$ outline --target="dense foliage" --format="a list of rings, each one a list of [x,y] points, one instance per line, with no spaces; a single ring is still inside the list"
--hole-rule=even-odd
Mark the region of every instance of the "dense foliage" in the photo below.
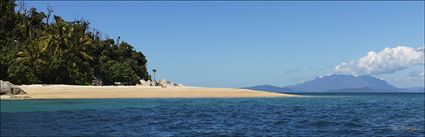
[[[48,9],[48,13],[40,12],[33,8],[26,10],[24,6],[18,9],[16,3],[12,0],[0,0],[0,47],[0,79],[10,81],[17,84],[25,84],[38,83],[53,84],[57,83],[66,84],[90,84],[94,79],[102,80],[104,84],[111,84],[118,81],[120,82],[137,83],[139,79],[150,79],[146,66],[147,61],[142,53],[135,51],[131,45],[125,42],[116,43],[113,39],[105,38],[101,38],[100,33],[95,30],[89,31],[89,22],[85,20],[65,21],[59,16],[55,16],[51,17],[52,10]]]

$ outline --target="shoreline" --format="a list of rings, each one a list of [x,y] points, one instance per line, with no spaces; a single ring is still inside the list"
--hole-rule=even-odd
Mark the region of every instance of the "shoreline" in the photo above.
[[[142,98],[250,98],[273,97],[296,97],[300,95],[287,94],[252,90],[244,89],[222,88],[189,87],[177,87],[163,88],[159,87],[137,86],[92,86],[70,85],[21,85],[20,88],[24,90],[28,94],[22,95],[9,96],[1,95],[0,100],[10,100],[55,99],[119,99]]]

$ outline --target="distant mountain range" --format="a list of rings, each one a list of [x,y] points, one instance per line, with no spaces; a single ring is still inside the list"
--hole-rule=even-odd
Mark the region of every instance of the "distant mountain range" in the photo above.
[[[338,93],[345,92],[343,93],[351,92],[349,93],[371,92],[375,93],[390,92],[424,92],[424,88],[406,88],[400,89],[394,86],[383,80],[381,80],[371,76],[358,76],[338,74],[334,74],[330,75],[316,78],[313,80],[309,81],[299,84],[283,87],[278,87],[270,85],[262,85],[250,87],[246,87],[245,89],[249,89],[256,90],[276,92],[291,93],[309,92],[324,93]]]
[[[286,87],[297,91],[312,92],[321,92],[334,91],[350,89],[354,89],[367,88],[370,90],[394,91],[398,91],[398,88],[387,83],[386,81],[378,79],[374,77],[370,76],[359,76],[357,77],[352,75],[335,74],[322,77],[315,78],[314,80],[308,81],[303,83],[290,86]]]

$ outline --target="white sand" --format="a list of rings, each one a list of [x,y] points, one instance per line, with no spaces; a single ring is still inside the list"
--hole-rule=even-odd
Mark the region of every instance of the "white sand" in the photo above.
[[[20,86],[28,95],[21,97],[17,96],[18,98],[31,99],[67,99],[100,98],[240,98],[263,97],[287,97],[296,96],[296,95],[276,93],[270,92],[242,89],[220,88],[213,88],[191,87],[176,87],[166,88],[154,87],[132,86],[86,86],[64,85],[24,85]],[[1,99],[6,99],[9,97],[3,97],[2,95]]]

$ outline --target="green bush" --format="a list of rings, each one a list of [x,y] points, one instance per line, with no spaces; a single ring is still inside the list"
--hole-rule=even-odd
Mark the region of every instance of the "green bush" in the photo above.
[[[0,37],[0,79],[4,80],[8,80],[13,83],[22,84],[40,83],[51,84],[90,84],[93,79],[98,79],[103,80],[105,84],[113,84],[113,82],[127,82],[133,84],[137,83],[139,79],[150,79],[146,66],[147,61],[145,57],[142,53],[135,50],[129,43],[123,42],[117,43],[112,39],[102,39],[99,32],[95,31],[89,31],[89,22],[85,20],[64,21],[60,16],[48,16],[52,13],[39,12],[34,8],[24,11],[25,9],[15,9],[16,5],[14,0],[2,0],[0,3]]]

